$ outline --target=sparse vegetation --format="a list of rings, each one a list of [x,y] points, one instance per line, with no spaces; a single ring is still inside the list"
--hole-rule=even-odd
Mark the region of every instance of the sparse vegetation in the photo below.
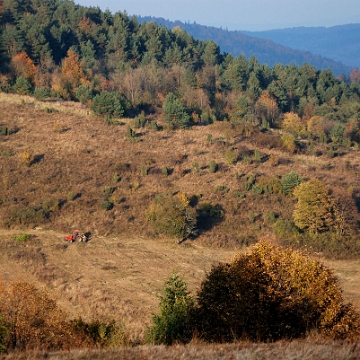
[[[256,59],[222,53],[214,42],[196,40],[177,27],[170,31],[151,22],[143,24],[121,12],[114,14],[65,2],[19,5],[10,0],[0,4],[1,45],[6,51],[0,53],[0,99],[2,108],[0,130],[0,269],[7,284],[0,289],[0,352],[38,349],[51,356],[50,351],[77,348],[100,348],[148,342],[155,344],[174,344],[195,339],[210,341],[272,341],[312,335],[358,341],[358,316],[352,305],[344,302],[333,273],[317,262],[291,249],[305,248],[308,253],[345,269],[336,274],[354,301],[360,303],[353,285],[359,275],[355,261],[338,263],[334,258],[351,259],[360,255],[358,154],[360,139],[359,75],[356,70],[350,77],[337,77],[328,70],[318,70],[307,64],[269,67],[258,63]],[[149,316],[156,310],[155,296],[159,291],[159,279],[169,273],[169,267],[179,267],[189,279],[189,290],[196,291],[203,280],[197,298],[192,299],[182,278],[174,272],[166,284],[157,315]],[[89,243],[63,243],[63,233],[76,228],[91,234]],[[261,242],[245,255],[237,255],[233,261],[215,266],[209,273],[210,264],[230,256],[263,238],[271,238],[275,246]],[[11,281],[25,276],[37,286],[48,290],[68,311],[68,315],[44,292],[29,284]]]

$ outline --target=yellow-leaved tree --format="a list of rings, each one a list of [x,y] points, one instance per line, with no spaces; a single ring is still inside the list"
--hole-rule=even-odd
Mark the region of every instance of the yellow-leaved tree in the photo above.
[[[293,214],[293,218],[296,226],[301,229],[306,229],[312,233],[317,233],[330,230],[335,229],[338,221],[338,210],[335,201],[329,193],[329,190],[323,182],[317,179],[313,179],[302,183],[295,188],[293,193],[297,200]]]
[[[303,133],[305,129],[305,127],[300,118],[296,113],[290,112],[289,113],[285,113],[281,127],[284,131],[292,133],[299,134]]]
[[[337,339],[359,339],[360,333],[360,321],[359,314],[353,305],[344,301],[341,290],[333,272],[317,261],[289,248],[282,248],[274,246],[262,240],[245,254],[238,254],[230,263],[221,263],[213,268],[206,276],[197,295],[197,302],[192,312],[192,320],[193,330],[198,337],[210,342],[227,342],[239,339],[246,339],[254,341],[273,341],[285,338],[292,339],[305,336],[315,330],[327,336]]]

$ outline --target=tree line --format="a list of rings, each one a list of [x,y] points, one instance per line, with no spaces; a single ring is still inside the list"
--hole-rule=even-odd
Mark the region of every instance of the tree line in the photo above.
[[[313,117],[320,117],[325,121],[321,130],[328,138],[336,123],[345,128],[352,122],[357,126],[360,118],[360,87],[358,74],[356,70],[349,79],[344,77],[336,78],[331,70],[319,70],[306,62],[302,66],[275,64],[272,68],[259,62],[254,56],[247,58],[242,55],[235,57],[230,54],[220,52],[219,46],[212,40],[198,41],[177,26],[170,30],[153,22],[141,23],[134,17],[129,17],[126,12],[102,11],[98,8],[80,6],[69,0],[0,0],[1,40],[1,64],[0,91],[30,94],[40,99],[50,96],[68,100],[80,101],[104,116],[134,116],[142,111],[146,113],[172,108],[165,104],[167,99],[180,106],[187,125],[222,120],[254,126],[259,126],[263,129],[279,126],[285,114],[296,114],[304,125]],[[115,109],[111,106],[115,98]]]

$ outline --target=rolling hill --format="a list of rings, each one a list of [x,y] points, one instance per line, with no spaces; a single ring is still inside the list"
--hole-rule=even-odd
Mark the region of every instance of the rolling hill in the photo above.
[[[325,27],[300,27],[257,32],[248,32],[242,31],[242,33],[255,37],[271,40],[279,44],[293,48],[306,51],[326,57],[342,63],[349,66],[360,68],[360,43],[359,39],[360,33],[360,24],[346,24],[327,28]]]

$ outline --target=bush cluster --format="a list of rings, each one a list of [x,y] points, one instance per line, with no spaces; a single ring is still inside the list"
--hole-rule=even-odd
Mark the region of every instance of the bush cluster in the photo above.
[[[197,223],[197,214],[195,209],[191,207],[185,194],[180,193],[176,195],[168,194],[163,194],[156,197],[153,203],[149,208],[146,215],[148,221],[150,221],[154,230],[160,233],[168,235],[182,240],[187,238],[192,235],[196,235]]]
[[[195,302],[183,301],[182,317],[176,319],[188,328],[177,327],[182,331],[169,334],[165,341],[158,337],[158,342],[169,344],[180,339],[186,334],[185,338],[192,334],[208,342],[229,342],[240,339],[255,341],[271,341],[304,337],[314,330],[325,336],[335,339],[360,339],[360,316],[351,303],[345,303],[341,290],[333,272],[317,261],[289,248],[276,247],[262,240],[245,254],[238,254],[230,263],[221,263],[213,267],[202,283]],[[159,318],[154,318],[152,329],[159,329]],[[160,318],[165,321],[168,317],[161,311]],[[162,298],[161,310],[165,304]]]
[[[116,346],[128,343],[127,333],[123,325],[112,322],[106,323],[95,320],[88,323],[84,321],[80,318],[69,321],[62,310],[57,305],[55,301],[50,298],[46,292],[36,289],[35,286],[25,282],[17,281],[10,284],[6,287],[0,284],[0,352],[21,351],[34,349],[47,351],[66,350],[71,348],[88,347],[100,347]]]

